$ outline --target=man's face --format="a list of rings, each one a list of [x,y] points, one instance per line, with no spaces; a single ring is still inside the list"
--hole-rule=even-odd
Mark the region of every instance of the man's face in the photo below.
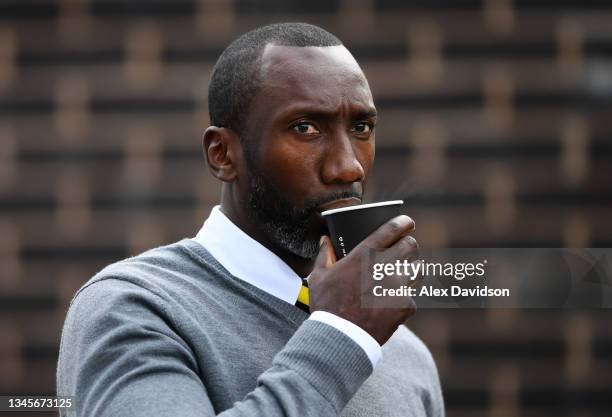
[[[317,254],[319,237],[327,232],[320,211],[361,203],[366,178],[374,159],[374,128],[376,113],[368,83],[357,63],[345,47],[289,47],[268,45],[263,52],[259,89],[251,104],[243,138],[246,167],[240,170],[250,178],[238,180],[246,189],[249,216],[257,226],[277,246],[303,258],[312,258]]]

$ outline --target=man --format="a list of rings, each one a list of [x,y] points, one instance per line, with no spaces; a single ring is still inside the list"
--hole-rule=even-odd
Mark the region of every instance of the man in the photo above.
[[[277,24],[256,29],[233,42],[221,55],[212,73],[209,95],[211,125],[204,133],[203,148],[211,173],[223,183],[220,206],[215,207],[196,237],[158,248],[107,267],[80,289],[72,302],[63,331],[58,368],[58,395],[75,395],[78,416],[319,416],[443,416],[443,403],[435,365],[426,347],[402,323],[415,312],[413,303],[398,309],[360,309],[362,262],[372,248],[394,259],[415,259],[416,243],[409,235],[414,229],[414,221],[402,215],[386,223],[340,261],[336,260],[320,214],[323,210],[359,203],[374,156],[375,109],[369,86],[357,62],[335,36],[308,24]],[[296,305],[303,278],[308,276],[309,309]]]

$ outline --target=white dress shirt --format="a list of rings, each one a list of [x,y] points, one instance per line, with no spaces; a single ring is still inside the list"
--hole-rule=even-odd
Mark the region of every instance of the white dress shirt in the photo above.
[[[295,306],[302,283],[302,279],[280,258],[244,232],[237,226],[220,210],[220,206],[215,206],[212,210],[210,215],[193,240],[201,245],[225,268],[234,276],[266,292]],[[382,355],[381,347],[375,339],[360,327],[349,321],[331,313],[323,311],[315,311],[309,316],[308,320],[316,320],[330,325],[344,333],[357,343],[365,352],[372,363],[373,368],[377,365]]]

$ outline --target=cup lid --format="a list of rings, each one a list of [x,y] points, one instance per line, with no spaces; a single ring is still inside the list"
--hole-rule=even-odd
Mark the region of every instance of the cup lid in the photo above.
[[[327,210],[322,212],[321,215],[324,216],[347,211],[357,210],[376,207],[382,206],[395,205],[400,205],[404,203],[403,200],[393,200],[381,202],[371,203],[356,205],[344,207]]]

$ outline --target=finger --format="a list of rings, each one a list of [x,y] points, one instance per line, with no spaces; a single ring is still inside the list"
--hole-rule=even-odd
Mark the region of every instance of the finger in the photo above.
[[[405,215],[400,215],[388,221],[380,227],[363,241],[359,244],[372,248],[381,249],[390,247],[400,239],[415,230],[415,223],[411,218]]]
[[[396,259],[406,259],[410,261],[413,261],[417,259],[419,254],[419,247],[418,243],[415,238],[409,235],[403,237],[396,242],[389,250]]]
[[[378,252],[377,256],[378,262],[394,263],[398,260],[402,261],[407,260],[411,262],[417,260],[419,255],[419,246],[416,240],[412,236],[408,235],[401,238],[391,247]]]
[[[314,268],[327,268],[333,265],[337,261],[330,238],[324,234],[320,240],[319,252],[316,259],[315,258]]]

